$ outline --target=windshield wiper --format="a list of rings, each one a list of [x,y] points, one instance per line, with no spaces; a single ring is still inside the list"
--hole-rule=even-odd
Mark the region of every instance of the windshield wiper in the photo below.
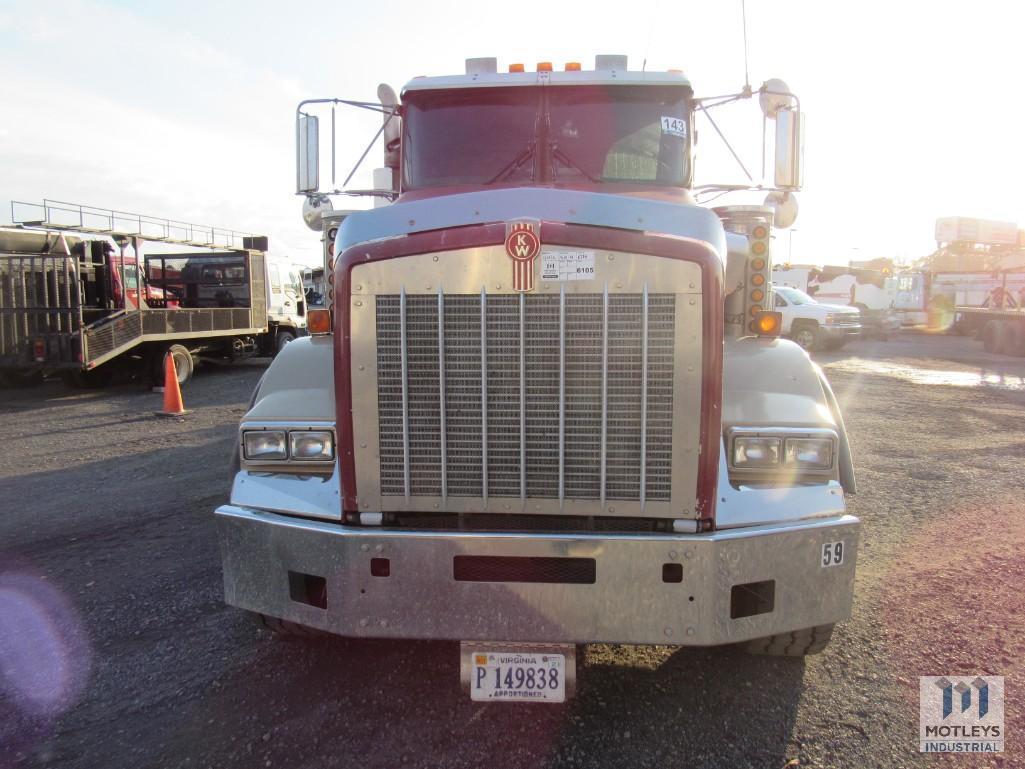
[[[536,143],[530,142],[521,153],[516,156],[493,177],[483,184],[490,185],[499,182],[511,175],[527,162],[533,159],[536,149]],[[533,181],[533,172],[531,175],[531,181]]]
[[[600,183],[600,179],[595,177],[575,162],[563,151],[557,145],[553,145],[552,152],[553,159],[558,160],[570,167],[578,171],[590,181],[594,183]]]

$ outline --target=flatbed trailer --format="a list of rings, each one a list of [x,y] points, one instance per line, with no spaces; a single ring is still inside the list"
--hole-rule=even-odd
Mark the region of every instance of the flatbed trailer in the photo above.
[[[967,327],[974,330],[976,337],[982,341],[986,351],[1020,357],[1025,357],[1025,308],[1020,307],[1010,308],[1003,308],[956,306],[956,311],[962,318]]]
[[[227,239],[241,246],[232,248],[212,237],[203,239],[143,234],[142,218],[130,237],[117,232],[117,212],[109,212],[108,225],[54,222],[55,214],[67,210],[43,201],[43,218],[20,222],[20,228],[0,231],[0,374],[8,384],[31,384],[47,374],[60,373],[78,385],[99,386],[109,380],[113,362],[130,360],[147,368],[155,381],[162,381],[161,361],[167,351],[175,355],[180,380],[192,373],[192,354],[212,352],[231,358],[256,351],[257,339],[268,332],[265,260],[266,238],[231,232]],[[214,247],[210,250],[176,254],[158,254],[139,259],[143,241]],[[122,246],[118,254],[106,238],[89,240],[88,235],[106,235]],[[130,240],[133,254],[124,253]]]

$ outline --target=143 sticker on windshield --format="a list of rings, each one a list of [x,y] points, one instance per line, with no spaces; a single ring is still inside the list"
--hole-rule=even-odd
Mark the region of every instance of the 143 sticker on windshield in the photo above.
[[[686,138],[687,127],[686,122],[683,118],[668,116],[661,116],[661,127],[662,133],[683,138]]]
[[[546,251],[541,254],[541,279],[547,281],[593,280],[595,276],[595,253],[591,251]]]

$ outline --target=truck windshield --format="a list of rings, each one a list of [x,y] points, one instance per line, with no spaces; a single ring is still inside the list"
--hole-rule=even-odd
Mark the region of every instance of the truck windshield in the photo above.
[[[804,292],[792,287],[774,286],[773,290],[787,300],[788,303],[795,305],[815,304],[819,302]]]
[[[614,182],[683,187],[688,183],[690,120],[689,90],[678,86],[633,86],[476,87],[446,91],[413,92],[407,95],[404,116],[403,160],[405,188],[508,183],[563,183]]]

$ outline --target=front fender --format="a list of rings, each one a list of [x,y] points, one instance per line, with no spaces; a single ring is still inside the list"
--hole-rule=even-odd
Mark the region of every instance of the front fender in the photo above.
[[[287,344],[274,359],[259,383],[245,420],[262,421],[333,422],[335,418],[333,351],[333,336],[317,336],[301,338]]]
[[[258,383],[243,422],[278,422],[299,425],[307,423],[335,423],[333,340],[331,336],[302,337],[286,345],[274,359]],[[289,473],[252,473],[238,468],[237,460],[239,447],[236,443],[231,503],[248,508],[329,520],[341,520],[340,484],[336,460],[331,475],[300,475]]]
[[[727,340],[724,351],[723,427],[751,426],[766,427],[825,427],[840,430],[843,423],[838,424],[822,386],[822,375],[805,351],[796,344],[786,339],[747,337]]]
[[[723,432],[733,427],[790,428],[831,428],[839,437],[838,477],[819,483],[769,487],[762,485],[734,486],[729,479],[725,441],[721,446],[718,505],[716,523],[721,529],[762,523],[841,514],[844,510],[843,491],[854,493],[855,487],[850,448],[840,410],[824,373],[799,346],[789,340],[749,337],[727,340],[724,351]]]

